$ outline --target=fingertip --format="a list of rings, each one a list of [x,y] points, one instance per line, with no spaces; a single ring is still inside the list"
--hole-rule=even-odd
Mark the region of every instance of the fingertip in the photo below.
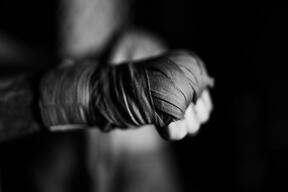
[[[209,110],[202,97],[198,99],[195,106],[195,112],[197,117],[201,123],[205,123],[209,118],[210,111]]]
[[[193,110],[194,106],[193,104],[190,104],[186,110],[185,114],[184,118],[185,116],[185,121],[188,131],[189,134],[194,134],[198,132],[200,128],[200,124],[201,124],[198,118],[194,109]]]
[[[204,90],[202,93],[202,97],[204,102],[206,106],[208,111],[211,112],[213,109],[213,103],[210,95],[209,90]]]
[[[167,127],[168,131],[168,135],[169,139],[174,140],[180,140],[184,138],[188,133],[188,132],[185,120],[179,120],[174,122],[173,122],[168,125]]]

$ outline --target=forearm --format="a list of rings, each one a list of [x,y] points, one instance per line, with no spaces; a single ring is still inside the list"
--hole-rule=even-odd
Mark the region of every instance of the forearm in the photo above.
[[[0,77],[0,143],[37,132],[54,130],[56,125],[64,126],[69,129],[84,127],[88,126],[88,121],[84,117],[82,112],[84,105],[87,109],[87,96],[89,100],[89,90],[87,89],[90,84],[90,77],[98,65],[96,61],[88,65],[83,62],[73,65],[65,66],[61,66],[45,73],[23,73],[16,75],[4,76]],[[55,122],[62,122],[60,124]]]
[[[41,125],[41,120],[37,103],[37,92],[34,87],[32,82],[27,75],[16,75],[18,76],[5,77],[1,77],[0,82],[0,142],[13,139],[22,136],[39,131],[44,128]]]
[[[82,58],[88,55],[93,54],[97,55],[111,36],[124,22],[122,16],[124,16],[126,4],[122,1],[112,0],[61,0],[60,8],[58,12],[59,24],[59,36],[58,40],[59,48],[57,51],[60,59],[73,58]],[[0,82],[0,142],[41,130],[43,130],[42,121],[40,110],[38,105],[39,99],[38,95],[39,89],[44,88],[37,84],[42,80],[38,73],[37,78],[31,79],[32,74],[25,74],[6,77],[1,77]],[[60,71],[56,69],[49,75],[53,76],[53,74]],[[2,54],[7,55],[7,47],[4,48],[6,52]],[[69,84],[70,79],[65,83]],[[122,4],[118,7],[118,2]],[[21,57],[22,61],[25,57]],[[53,81],[56,85],[57,81]]]

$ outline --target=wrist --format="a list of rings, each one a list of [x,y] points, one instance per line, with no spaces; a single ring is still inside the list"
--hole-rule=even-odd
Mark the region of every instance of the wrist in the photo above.
[[[85,125],[89,124],[87,116],[89,108],[90,92],[90,79],[97,66],[89,62],[81,64],[64,66],[52,71],[45,76],[41,81],[40,86],[40,99],[39,104],[41,112],[42,119],[45,126],[49,127],[57,125],[63,125],[72,124]]]

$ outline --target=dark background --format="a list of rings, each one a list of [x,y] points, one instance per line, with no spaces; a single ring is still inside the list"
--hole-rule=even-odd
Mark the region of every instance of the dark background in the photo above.
[[[286,56],[287,36],[286,26],[287,22],[287,12],[284,5],[273,3],[263,3],[256,4],[241,2],[220,2],[210,3],[203,1],[170,0],[154,1],[150,0],[137,3],[136,17],[139,23],[161,34],[172,48],[190,48],[203,58],[211,75],[215,77],[216,85],[212,92],[215,108],[209,123],[203,126],[198,136],[173,143],[177,160],[182,170],[184,183],[188,191],[209,191],[213,190],[226,191],[287,191],[288,187],[286,183],[288,169],[286,152],[288,146],[287,91],[286,78],[287,74],[285,66],[287,62]]]
[[[266,3],[252,4],[247,2],[237,3],[210,3],[201,1],[179,0],[146,0],[134,2],[134,23],[161,36],[171,48],[188,48],[197,53],[205,62],[209,72],[216,80],[216,85],[212,92],[212,96],[214,103],[214,111],[210,121],[204,125],[199,134],[195,137],[171,143],[186,191],[209,191],[213,190],[228,191],[288,191],[286,183],[288,168],[286,153],[288,147],[287,110],[286,62],[287,30],[287,12],[284,5],[273,3]],[[41,48],[51,55],[55,46],[55,13],[51,11],[56,4],[51,1],[32,1],[9,1],[8,5],[14,9],[7,9],[0,2],[0,12],[1,30],[6,32],[16,37],[25,44]],[[39,8],[34,7],[42,7],[41,12]],[[36,12],[38,17],[34,18]]]

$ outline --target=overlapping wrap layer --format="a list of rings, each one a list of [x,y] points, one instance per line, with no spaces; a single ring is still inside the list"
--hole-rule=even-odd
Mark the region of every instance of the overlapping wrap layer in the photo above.
[[[48,74],[43,80],[41,84],[41,93],[40,106],[44,123],[48,127],[61,125],[98,126],[100,129],[107,130],[114,127],[125,128],[137,127],[149,124],[153,124],[160,128],[166,126],[172,121],[182,119],[185,111],[190,103],[196,101],[202,90],[209,86],[213,86],[213,79],[208,76],[203,63],[197,56],[192,53],[185,51],[172,51],[157,57],[138,61],[132,61],[121,65],[113,66],[97,67],[96,61],[81,61],[81,63],[66,67],[61,68]]]

